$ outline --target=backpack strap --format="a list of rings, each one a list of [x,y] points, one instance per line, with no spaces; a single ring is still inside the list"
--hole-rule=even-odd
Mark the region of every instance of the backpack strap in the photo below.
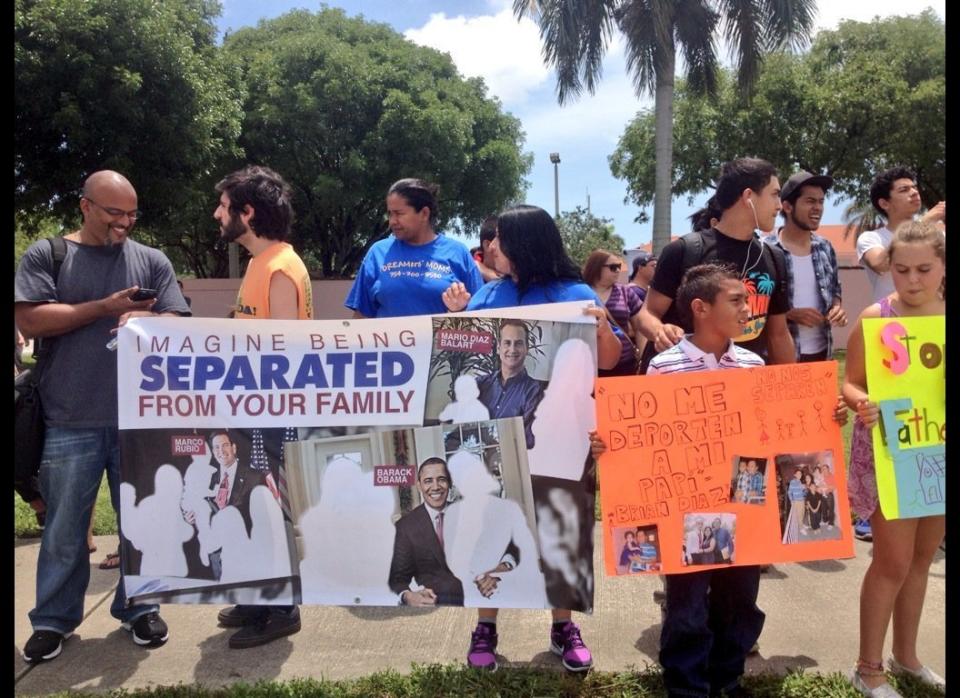
[[[761,244],[763,249],[763,253],[769,255],[772,261],[772,265],[776,272],[777,276],[777,283],[786,286],[787,282],[786,260],[782,251],[773,245],[765,243],[761,239]]]
[[[703,231],[696,231],[685,234],[678,238],[682,252],[681,269],[684,271],[701,263],[705,253],[705,247]],[[645,374],[650,361],[656,354],[654,343],[648,341],[645,345],[641,359],[639,372],[641,375]]]
[[[66,256],[67,246],[65,239],[61,236],[53,237],[47,239],[51,249],[53,261],[52,278],[56,289],[58,281],[59,273]],[[40,338],[38,337],[34,339],[33,357],[37,360],[39,369],[39,361],[41,357],[52,342],[52,338]]]
[[[53,261],[53,270],[52,277],[56,288],[60,270],[66,255],[67,247],[65,239],[61,236],[58,236],[47,239],[52,251]]]
[[[686,270],[701,263],[704,255],[704,242],[702,232],[696,231],[684,235],[679,238],[682,250],[682,260],[681,269]]]

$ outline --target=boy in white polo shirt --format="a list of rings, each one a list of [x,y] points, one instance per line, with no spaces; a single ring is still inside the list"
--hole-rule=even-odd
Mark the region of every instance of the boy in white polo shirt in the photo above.
[[[659,654],[668,695],[747,695],[739,683],[748,653],[760,635],[766,615],[756,606],[760,575],[759,566],[738,566],[683,574],[665,575],[666,599]],[[763,366],[764,362],[760,356],[735,344],[732,339],[742,336],[750,315],[746,289],[735,269],[717,264],[702,264],[691,268],[683,275],[676,299],[678,311],[692,318],[693,333],[683,337],[679,343],[651,359],[646,375]]]

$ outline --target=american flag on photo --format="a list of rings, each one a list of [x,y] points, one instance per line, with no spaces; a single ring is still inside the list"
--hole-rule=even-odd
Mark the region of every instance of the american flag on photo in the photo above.
[[[298,440],[297,429],[293,427],[286,427],[283,432],[279,458],[278,475],[275,480],[269,466],[269,462],[264,443],[262,429],[252,429],[251,467],[264,472],[266,484],[280,504],[282,510],[287,520],[292,520],[289,504],[285,473],[284,451],[282,444],[288,442]]]

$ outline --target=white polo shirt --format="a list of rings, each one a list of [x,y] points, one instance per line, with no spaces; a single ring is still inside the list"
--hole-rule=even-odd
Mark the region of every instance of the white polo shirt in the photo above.
[[[731,340],[727,349],[718,361],[712,352],[705,352],[692,343],[687,335],[676,345],[652,358],[647,369],[646,375],[666,374],[721,369],[740,368],[764,366],[764,360],[757,354],[737,345]]]

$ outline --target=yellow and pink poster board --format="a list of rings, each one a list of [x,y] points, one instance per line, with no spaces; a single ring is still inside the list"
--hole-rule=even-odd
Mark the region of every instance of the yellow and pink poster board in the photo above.
[[[881,509],[886,519],[907,518],[945,514],[945,320],[943,316],[931,317],[868,318],[863,322],[868,392],[870,399],[880,405],[881,421],[872,431],[876,477]]]
[[[600,460],[599,471],[606,572],[611,575],[690,572],[726,565],[751,565],[854,557],[840,426],[833,419],[838,393],[838,364],[830,362],[667,375],[599,378],[596,393],[598,427],[609,448]]]

